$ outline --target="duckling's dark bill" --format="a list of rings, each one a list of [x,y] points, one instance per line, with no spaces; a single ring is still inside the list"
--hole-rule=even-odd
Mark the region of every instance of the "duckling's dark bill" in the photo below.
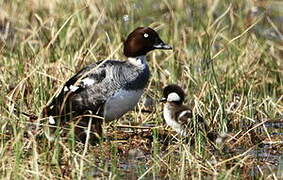
[[[168,100],[166,98],[162,98],[158,101],[161,102],[166,102]]]

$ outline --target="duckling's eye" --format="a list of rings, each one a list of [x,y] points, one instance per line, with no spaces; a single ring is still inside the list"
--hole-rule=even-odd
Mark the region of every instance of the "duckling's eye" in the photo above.
[[[149,34],[145,33],[144,32],[144,36],[145,38],[149,37]]]

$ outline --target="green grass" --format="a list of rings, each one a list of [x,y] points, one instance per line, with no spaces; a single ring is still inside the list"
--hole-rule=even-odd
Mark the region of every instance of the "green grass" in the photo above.
[[[130,178],[158,179],[162,178],[177,179],[186,179],[215,178],[220,179],[265,178],[270,177],[275,178],[281,174],[267,163],[252,155],[257,150],[259,142],[265,141],[276,142],[272,146],[279,155],[283,145],[270,137],[270,129],[266,129],[263,122],[267,120],[272,121],[282,119],[283,105],[283,84],[282,57],[279,50],[280,41],[275,43],[255,33],[247,21],[249,5],[245,0],[225,1],[208,1],[184,0],[170,1],[164,0],[156,2],[148,0],[114,1],[47,1],[7,1],[1,0],[0,29],[2,39],[0,43],[0,173],[1,179],[78,179],[100,177],[112,179]],[[43,119],[31,121],[24,116],[13,112],[13,106],[17,106],[21,111],[40,115],[43,108],[67,79],[84,66],[102,59],[123,59],[122,42],[131,31],[138,26],[149,26],[155,28],[163,40],[174,47],[173,51],[153,51],[148,56],[151,72],[151,79],[146,93],[151,95],[156,100],[161,97],[162,87],[171,83],[179,84],[184,88],[188,96],[186,102],[192,105],[194,112],[203,116],[212,131],[218,134],[219,143],[210,141],[199,133],[193,146],[173,133],[167,128],[161,116],[162,104],[156,104],[156,112],[149,114],[143,114],[137,111],[128,114],[110,126],[104,127],[107,133],[125,130],[115,126],[121,122],[133,123],[143,126],[151,122],[155,127],[145,131],[128,128],[122,139],[118,133],[112,140],[107,140],[95,146],[82,144],[74,141],[72,131],[67,135],[56,138],[54,142],[50,142],[42,136]],[[253,173],[255,168],[262,168],[262,173]],[[2,31],[1,26],[9,26],[8,31]],[[135,154],[133,159],[128,159],[131,153]],[[264,23],[263,19],[258,19],[258,24]],[[228,137],[219,137],[224,133]],[[136,153],[141,157],[137,160]]]

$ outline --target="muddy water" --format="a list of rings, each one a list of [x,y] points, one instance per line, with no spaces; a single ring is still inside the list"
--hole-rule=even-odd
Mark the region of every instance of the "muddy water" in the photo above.
[[[251,155],[251,156],[255,161],[254,165],[251,171],[251,176],[256,177],[260,176],[261,177],[265,175],[273,173],[273,174],[279,178],[283,178],[283,144],[283,121],[270,121],[265,123],[264,122],[264,126],[260,127],[259,131],[266,134],[266,138],[262,141],[263,142],[248,154]]]
[[[142,179],[151,179],[153,178],[160,179],[169,172],[165,171],[163,172],[162,168],[153,173],[154,169],[151,169],[154,162],[154,156],[152,144],[153,142],[150,136],[152,136],[152,132],[136,133],[127,131],[121,134],[118,139],[111,141],[116,144],[118,153],[114,156],[110,155],[100,159],[100,164],[104,164],[103,171],[99,170],[96,168],[85,171],[84,174],[88,177],[109,177],[116,174],[119,178],[132,179],[138,179],[141,175],[146,174]],[[245,145],[239,146],[233,146],[233,155],[229,151],[224,154],[229,156],[228,158],[236,156],[246,151],[252,147],[254,148],[245,155],[250,157],[249,158],[248,162],[244,164],[247,168],[239,173],[249,174],[248,176],[256,179],[259,177],[266,177],[272,174],[279,178],[283,178],[283,157],[282,153],[283,147],[283,121],[269,121],[257,127],[256,131],[261,140],[253,143],[249,146]],[[166,149],[159,148],[157,153],[159,157],[166,153]],[[215,152],[214,154],[217,159],[223,159],[222,155]],[[108,146],[103,146],[102,149],[112,149]],[[248,137],[245,141],[252,141]],[[94,158],[93,162],[98,160],[96,159],[100,156]],[[117,159],[113,164],[113,157]],[[117,134],[117,132],[113,132],[113,134]],[[143,149],[146,145],[147,147]],[[99,163],[97,165],[99,168]],[[178,156],[177,151],[176,154]]]

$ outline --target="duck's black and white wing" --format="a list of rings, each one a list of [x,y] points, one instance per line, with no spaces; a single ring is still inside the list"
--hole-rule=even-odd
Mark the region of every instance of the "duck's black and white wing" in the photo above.
[[[60,93],[52,101],[50,105],[46,107],[45,114],[48,116],[62,116],[68,114],[72,114],[72,116],[81,115],[86,111],[90,111],[95,114],[103,117],[104,105],[106,101],[113,100],[114,104],[117,102],[130,105],[129,107],[123,108],[119,111],[109,119],[118,118],[134,106],[141,95],[142,91],[135,91],[141,89],[143,89],[149,78],[149,70],[147,66],[141,68],[125,61],[120,61],[109,60],[97,62],[98,63],[87,66],[72,77],[65,83]],[[107,104],[113,104],[112,101]],[[114,110],[117,109],[114,105]],[[128,99],[131,101],[124,101]],[[124,89],[125,91],[119,92]],[[133,91],[127,91],[129,90],[135,90]],[[115,101],[116,99],[120,101]]]
[[[183,108],[185,109],[182,109],[176,113],[177,121],[181,124],[186,124],[190,123],[191,119],[192,119],[193,115],[191,110],[187,108]]]
[[[113,61],[108,60],[106,61],[100,61],[94,64],[87,66],[80,71],[68,80],[64,85],[61,90],[59,94],[53,98],[50,104],[45,108],[44,112],[45,116],[62,116],[66,114],[74,113],[79,114],[86,110],[94,110],[99,111],[104,103],[109,93],[105,93],[107,90],[107,88],[103,89],[110,79],[106,77],[107,71],[106,67],[112,65]],[[114,92],[115,88],[111,90]],[[114,62],[117,63],[123,63],[121,62]]]
[[[184,128],[186,133],[189,134],[193,134],[197,131],[194,131],[197,129],[203,132],[206,132],[208,129],[207,125],[204,119],[200,115],[196,114],[194,118],[192,110],[188,108],[184,108],[183,110],[178,113],[178,121]]]

